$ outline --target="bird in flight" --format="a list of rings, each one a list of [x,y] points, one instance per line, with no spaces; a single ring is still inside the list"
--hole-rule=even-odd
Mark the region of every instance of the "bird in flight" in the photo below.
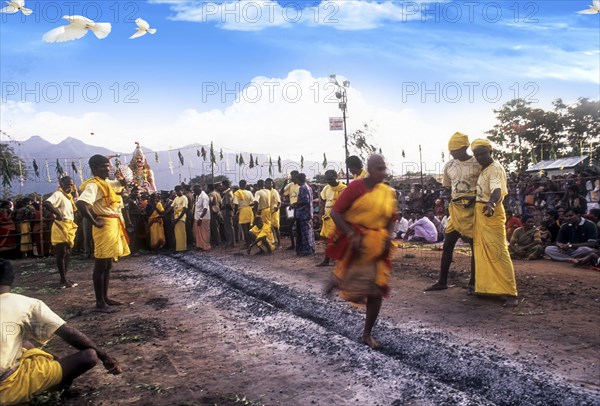
[[[135,33],[128,39],[134,39],[145,35],[146,33],[155,34],[157,30],[150,27],[149,23],[141,18],[136,18],[135,22],[138,27],[137,29],[136,27],[136,33]]]
[[[21,11],[24,15],[28,16],[28,15],[32,14],[32,10],[24,7],[25,5],[25,0],[15,0],[11,1],[5,1],[8,5],[0,10],[1,13],[8,13],[12,14]]]
[[[600,0],[593,0],[593,3],[588,9],[576,12],[579,14],[595,14],[600,13]]]
[[[63,18],[70,22],[70,24],[56,28],[43,35],[43,41],[52,43],[55,42],[64,42],[79,39],[86,35],[88,31],[92,31],[97,38],[102,39],[106,38],[111,31],[112,27],[110,23],[97,23],[85,17],[78,15],[71,16],[64,16]]]

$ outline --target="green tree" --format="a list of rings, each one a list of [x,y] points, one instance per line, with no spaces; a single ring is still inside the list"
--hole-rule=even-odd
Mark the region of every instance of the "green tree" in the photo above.
[[[574,104],[566,105],[559,99],[555,101],[555,108],[558,113],[565,142],[565,151],[569,156],[586,154],[591,156],[596,163],[600,158],[599,146],[600,140],[600,101],[596,101],[585,98],[579,98]]]
[[[18,180],[20,175],[22,175],[24,180],[27,176],[27,171],[24,164],[21,162],[21,170],[19,166],[19,159],[10,145],[5,143],[0,143],[0,166],[2,181],[3,193],[5,197],[10,195],[11,186],[13,180]]]

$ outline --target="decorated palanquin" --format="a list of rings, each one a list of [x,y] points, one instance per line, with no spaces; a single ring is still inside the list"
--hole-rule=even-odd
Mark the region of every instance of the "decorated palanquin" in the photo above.
[[[133,156],[128,166],[133,173],[133,184],[137,186],[141,191],[145,191],[149,193],[153,193],[157,191],[153,172],[150,167],[138,141],[136,143],[136,147],[134,151]]]

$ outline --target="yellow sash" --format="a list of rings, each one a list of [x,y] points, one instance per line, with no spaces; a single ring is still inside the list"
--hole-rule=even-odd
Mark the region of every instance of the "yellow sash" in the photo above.
[[[116,210],[119,203],[119,199],[117,195],[111,186],[104,180],[96,176],[85,181],[80,187],[81,190],[83,190],[91,183],[95,183],[102,192],[104,196],[104,202],[106,206],[112,208],[110,209]]]

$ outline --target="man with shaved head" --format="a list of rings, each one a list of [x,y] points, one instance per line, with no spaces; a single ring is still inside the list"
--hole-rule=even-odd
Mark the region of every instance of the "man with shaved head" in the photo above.
[[[369,158],[367,166],[369,176],[355,180],[341,193],[331,211],[331,217],[335,223],[337,230],[328,247],[327,257],[338,260],[330,285],[325,288],[326,293],[335,288],[341,289],[343,299],[355,302],[366,302],[366,317],[361,342],[373,348],[379,346],[371,334],[380,310],[383,296],[387,296],[389,292],[388,282],[391,269],[391,241],[397,205],[395,196],[383,182],[387,175],[387,168],[383,155],[375,154]]]

